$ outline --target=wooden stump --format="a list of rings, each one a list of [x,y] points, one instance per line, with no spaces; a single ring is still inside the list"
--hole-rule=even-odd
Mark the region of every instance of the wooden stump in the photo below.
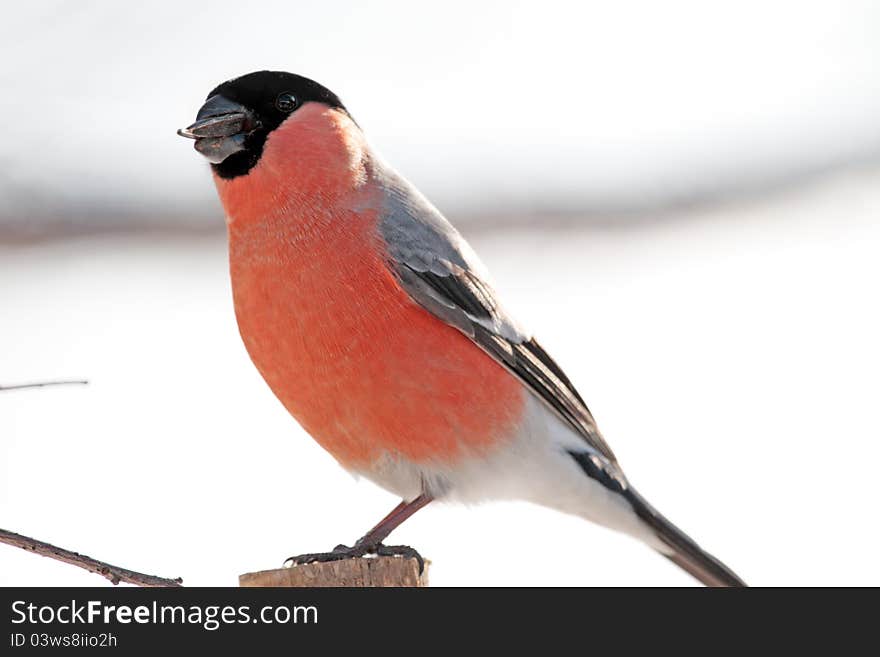
[[[428,583],[428,561],[420,575],[418,561],[412,558],[390,557],[362,557],[331,562],[300,565],[244,574],[239,577],[240,587],[426,587]]]

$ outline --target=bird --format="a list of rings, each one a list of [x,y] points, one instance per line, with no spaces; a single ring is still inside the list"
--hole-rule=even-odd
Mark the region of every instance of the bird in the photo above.
[[[572,381],[527,329],[505,309],[482,261],[444,215],[420,192],[381,158],[336,93],[308,78],[287,72],[262,70],[228,80],[211,90],[192,124],[179,131],[209,163],[225,215],[234,310],[241,338],[254,365],[288,412],[345,470],[372,481],[402,499],[401,503],[353,545],[290,558],[297,564],[378,554],[420,556],[410,547],[384,544],[391,531],[433,500],[468,503],[496,499],[524,500],[585,519],[638,539],[707,586],[745,587],[743,580],[668,520],[633,488]]]

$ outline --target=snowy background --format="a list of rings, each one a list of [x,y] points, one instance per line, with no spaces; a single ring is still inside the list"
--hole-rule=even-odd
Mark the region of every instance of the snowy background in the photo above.
[[[232,315],[221,214],[204,163],[173,130],[190,122],[206,93],[220,80],[259,68],[286,69],[314,77],[339,93],[378,148],[459,224],[490,267],[509,306],[532,329],[578,385],[633,482],[657,507],[753,584],[880,584],[875,464],[880,456],[878,424],[880,219],[880,5],[869,2],[645,2],[539,3],[335,3],[332,10],[312,3],[21,3],[7,9],[0,30],[0,117],[5,128],[0,160],[0,385],[59,377],[88,377],[89,387],[0,393],[0,526],[132,568],[206,585],[235,585],[238,573],[277,566],[289,554],[323,549],[356,538],[397,502],[391,495],[345,474],[285,413],[246,358]],[[690,584],[690,578],[631,540],[554,512],[512,502],[473,508],[429,506],[393,535],[431,558],[433,584]],[[0,585],[103,584],[98,577],[0,545]]]

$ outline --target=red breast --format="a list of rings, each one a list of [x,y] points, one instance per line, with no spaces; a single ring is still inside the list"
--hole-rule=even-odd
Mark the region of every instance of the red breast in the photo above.
[[[377,228],[382,206],[382,189],[371,182],[369,148],[350,119],[341,112],[310,103],[270,135],[259,163],[246,175],[231,180],[215,179],[228,219],[230,266],[236,315],[241,334],[251,358],[278,398],[303,427],[345,466],[356,467],[387,453],[418,461],[453,462],[463,454],[484,451],[513,434],[524,410],[524,391],[518,382],[467,338],[412,302],[386,266],[385,247]]]

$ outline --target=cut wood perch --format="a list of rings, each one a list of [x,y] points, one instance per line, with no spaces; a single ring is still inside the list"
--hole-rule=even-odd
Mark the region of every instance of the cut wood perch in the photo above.
[[[392,556],[362,557],[329,562],[318,562],[244,574],[239,577],[240,587],[428,587],[428,577],[427,573],[429,562],[425,561],[424,570],[420,573],[418,559]]]

